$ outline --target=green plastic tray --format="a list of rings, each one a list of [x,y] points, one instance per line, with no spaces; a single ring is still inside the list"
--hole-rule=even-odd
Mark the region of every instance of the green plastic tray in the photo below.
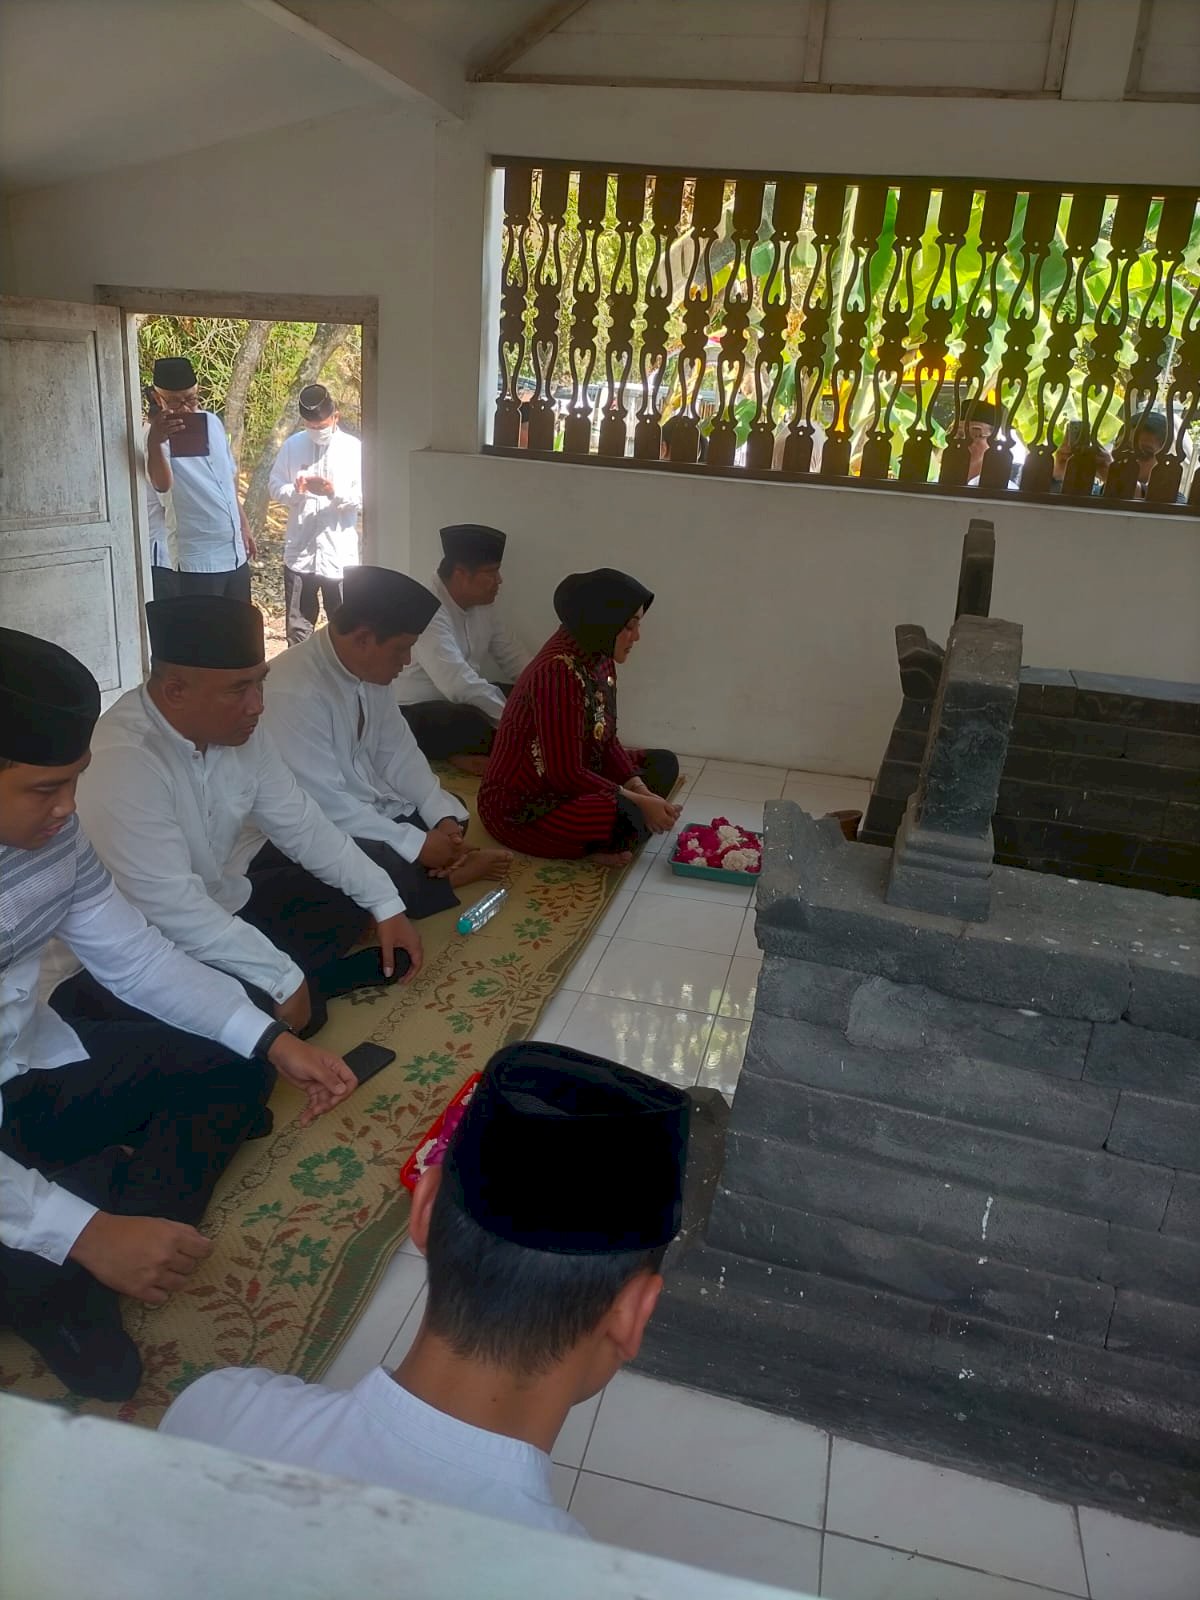
[[[759,881],[761,874],[696,865],[677,861],[671,857],[670,864],[672,872],[676,875],[735,885],[754,885]],[[705,825],[694,823],[687,823],[680,830],[680,834],[691,828]]]

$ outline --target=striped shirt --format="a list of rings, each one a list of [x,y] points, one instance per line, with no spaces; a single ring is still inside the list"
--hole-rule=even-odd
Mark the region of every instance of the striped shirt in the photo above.
[[[75,1032],[38,997],[42,958],[51,939],[60,938],[98,980],[127,1003],[183,1030],[218,1039],[239,1055],[251,1057],[268,1021],[233,980],[194,962],[165,939],[120,894],[73,816],[51,842],[35,852],[0,845],[0,1121],[3,1117],[3,1084],[31,1070],[53,1069],[87,1057]],[[96,1209],[8,1156],[0,1154],[0,1242],[61,1263]]]

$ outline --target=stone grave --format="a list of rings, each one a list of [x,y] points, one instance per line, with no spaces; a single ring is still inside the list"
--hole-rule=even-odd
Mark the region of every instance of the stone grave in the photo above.
[[[645,1370],[890,1447],[1048,1493],[1191,1529],[1200,1529],[1200,905],[1193,901],[985,863],[986,837],[1004,766],[1004,730],[1020,695],[1019,628],[963,613],[953,629],[934,695],[931,738],[897,850],[855,843],[790,802],[770,802],[755,925],[765,958],[743,1071],[730,1113],[698,1118],[687,1226],[639,1364]]]
[[[998,863],[1177,895],[1200,896],[1200,686],[1060,669],[1024,668],[993,823]],[[859,838],[866,843],[891,845],[918,782],[944,652],[918,625],[904,623],[895,629],[903,700],[877,776]],[[993,524],[972,518],[963,546],[956,615],[988,616],[995,554]]]

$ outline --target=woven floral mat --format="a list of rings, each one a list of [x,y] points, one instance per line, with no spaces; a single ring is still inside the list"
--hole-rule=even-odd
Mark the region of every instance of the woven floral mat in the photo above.
[[[333,1005],[319,1042],[341,1052],[368,1038],[396,1050],[398,1058],[339,1108],[303,1130],[296,1121],[302,1097],[285,1083],[274,1094],[275,1133],[245,1146],[223,1177],[202,1226],[216,1248],[186,1288],[160,1309],[124,1301],[126,1327],[141,1349],[146,1373],[137,1395],[120,1406],[81,1401],[65,1392],[28,1346],[8,1333],[0,1334],[0,1389],[152,1426],[183,1387],[208,1370],[229,1365],[259,1365],[314,1381],[324,1373],[351,1331],[407,1228],[410,1203],[398,1180],[399,1168],[466,1078],[483,1066],[497,1047],[527,1036],[620,882],[621,875],[586,864],[515,858],[506,906],[481,931],[466,937],[457,934],[451,912],[421,922],[426,965],[411,986],[362,991]],[[473,810],[478,783],[455,773],[446,780],[473,813],[469,837],[478,844],[485,836]],[[485,883],[463,891],[468,906],[491,887]]]

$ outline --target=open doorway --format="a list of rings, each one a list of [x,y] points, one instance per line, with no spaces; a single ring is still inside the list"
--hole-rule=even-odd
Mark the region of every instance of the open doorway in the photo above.
[[[145,440],[150,416],[163,397],[154,387],[155,361],[184,361],[195,378],[192,406],[211,413],[227,439],[248,553],[251,596],[264,614],[268,656],[275,655],[336,604],[339,576],[345,566],[371,559],[375,302],[328,297],[205,294],[104,287],[96,297],[123,309],[131,397],[141,402],[141,427],[135,429],[135,490],[146,592],[175,592],[165,572],[187,564],[185,536],[186,495],[159,493],[146,472]],[[323,389],[327,399],[314,416],[312,400]],[[201,470],[191,461],[176,474]],[[216,480],[208,460],[202,470]]]

